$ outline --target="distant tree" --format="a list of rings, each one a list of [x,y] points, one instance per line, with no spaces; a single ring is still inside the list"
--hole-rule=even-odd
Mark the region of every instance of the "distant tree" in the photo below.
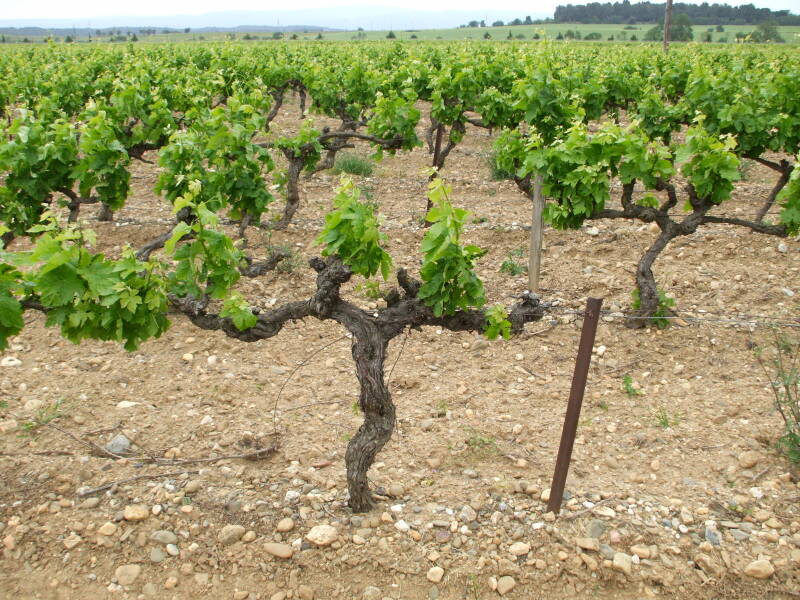
[[[525,35],[521,33],[519,33],[514,37],[517,39],[521,40],[525,39]]]
[[[387,39],[396,39],[397,36],[396,35],[393,31],[394,30],[390,30],[386,36]]]
[[[512,31],[509,30],[508,34],[506,39],[511,40],[513,39],[513,35]]]
[[[364,31],[364,28],[363,27],[359,27],[358,26],[357,31],[362,32]]]
[[[297,33],[293,33],[290,38],[292,40],[296,40],[298,39],[298,35]]]
[[[785,39],[779,33],[776,25],[772,22],[765,22],[760,24],[750,36],[751,41],[761,43],[775,42],[778,43],[784,43]]]
[[[540,38],[540,34],[535,32],[532,36],[532,39],[537,40],[541,39]]]
[[[132,35],[130,41],[133,42],[138,42],[139,40],[139,39],[135,33],[133,34]]]
[[[504,26],[504,21],[500,20],[499,20],[492,22],[492,27],[500,27]]]
[[[5,35],[0,35],[0,43],[7,43],[7,39],[6,39]]]
[[[22,41],[24,43],[30,43],[30,42],[29,38],[25,37],[24,37]]]
[[[636,34],[632,34],[630,38],[630,41],[638,41]]]
[[[602,39],[602,35],[598,32],[592,32],[588,34],[587,33],[585,37],[584,35],[584,40],[591,41],[600,40]]]
[[[485,27],[487,26],[484,20],[481,20],[480,23],[480,27]]]
[[[189,33],[191,30],[190,26],[183,29],[184,33]]]
[[[607,39],[607,41],[614,41],[615,39],[615,37],[612,33]]]
[[[323,33],[319,32],[315,39],[320,40],[324,39],[322,34]]]
[[[564,35],[559,31],[556,37],[556,40],[562,40],[564,39]]]
[[[487,32],[484,33],[483,38],[487,40],[492,39],[491,33],[487,31]]]
[[[708,43],[713,41],[713,38],[712,33],[707,31],[703,33],[701,37],[701,41],[704,42]]]
[[[692,23],[688,16],[684,13],[679,13],[674,18],[671,23],[669,40],[672,41],[693,41]],[[646,32],[644,39],[646,41],[659,41],[663,39],[664,25],[660,23]]]
[[[524,22],[525,25],[529,25],[533,24],[533,22],[531,18],[531,16],[526,16]]]
[[[283,32],[278,31],[274,31],[272,35],[272,39],[277,40],[283,39],[284,35]]]
[[[475,28],[479,27],[480,24],[479,23],[477,20],[473,20],[468,23],[468,27]]]
[[[418,36],[416,34],[412,34],[410,37],[410,39],[418,39]]]
[[[519,26],[523,24],[523,23],[519,18],[515,18],[514,20],[509,23],[509,25],[514,26]]]
[[[717,25],[716,28],[716,32],[724,32],[725,30],[726,29],[722,26],[724,25]]]

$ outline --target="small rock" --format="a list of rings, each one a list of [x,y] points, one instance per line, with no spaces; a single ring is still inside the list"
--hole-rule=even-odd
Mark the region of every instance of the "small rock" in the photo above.
[[[197,492],[200,490],[202,483],[200,480],[190,480],[183,489],[186,494],[192,494]]]
[[[167,544],[166,546],[166,550],[169,555],[175,557],[175,556],[179,556],[180,552],[180,551],[176,544]]]
[[[401,519],[396,522],[395,521],[394,527],[399,531],[403,533],[407,533],[411,528],[409,524],[404,520]]]
[[[387,491],[390,496],[394,497],[399,498],[403,496],[405,492],[403,485],[399,483],[393,483],[388,486]]]
[[[218,535],[218,541],[224,545],[230,545],[239,541],[245,533],[245,527],[238,525],[225,525]]]
[[[600,550],[600,546],[598,538],[577,538],[576,543],[578,547],[584,550],[588,550],[596,552]]]
[[[522,542],[515,542],[509,547],[509,551],[512,555],[517,556],[522,556],[526,555],[530,552],[531,546],[530,544]]]
[[[141,521],[147,519],[150,514],[150,512],[146,506],[142,505],[129,505],[124,508],[123,517],[125,521]]]
[[[622,572],[627,575],[631,575],[632,567],[632,560],[630,556],[624,553],[620,552],[615,552],[613,560],[613,568],[618,571]]]
[[[549,487],[541,492],[540,499],[543,502],[549,502],[551,492]]]
[[[5,367],[16,367],[22,365],[22,361],[13,356],[7,356],[0,360],[0,366]]]
[[[362,600],[381,600],[382,596],[380,589],[374,586],[367,586],[364,590],[362,594]]]
[[[293,519],[287,517],[280,520],[277,525],[276,528],[277,531],[283,533],[288,532],[293,530],[295,526]]]
[[[772,564],[768,561],[763,559],[754,561],[747,565],[744,571],[747,576],[759,579],[766,579],[770,577],[774,574],[775,570]]]
[[[239,590],[234,592],[234,597],[233,595],[234,600],[247,600],[250,596],[250,592],[245,590]]]
[[[516,582],[514,578],[510,576],[502,576],[497,581],[497,591],[501,597],[513,590],[516,586]]]
[[[589,524],[586,530],[586,534],[588,538],[600,538],[603,534],[605,532],[606,526],[604,522],[598,519],[593,519]]]
[[[98,534],[105,536],[109,536],[113,535],[116,531],[117,527],[114,523],[109,521],[105,523],[105,524],[98,528]]]
[[[694,518],[691,512],[686,508],[682,507],[680,511],[680,517],[683,524],[686,525],[692,524],[694,522]]]
[[[132,443],[124,434],[118,434],[105,446],[105,450],[114,454],[121,456],[127,454],[131,447]]]
[[[429,569],[426,576],[428,580],[433,583],[439,583],[442,579],[444,575],[444,571],[442,567],[434,566]]]
[[[753,450],[748,450],[750,451],[745,451],[739,454],[738,458],[738,462],[739,466],[743,469],[749,469],[757,465],[761,457],[759,453]]]
[[[719,546],[721,543],[721,537],[718,531],[712,527],[705,527],[705,539],[710,543],[715,546]]]
[[[166,555],[164,551],[160,548],[155,547],[151,549],[150,558],[151,562],[158,564],[162,562],[166,559]]]
[[[194,360],[194,357],[192,353],[186,353],[182,355],[182,360],[185,362],[190,362]]]
[[[310,530],[306,536],[306,539],[317,546],[328,546],[338,539],[338,531],[335,527],[328,525],[317,525]]]
[[[462,508],[459,514],[460,520],[467,523],[471,523],[477,519],[477,515],[476,511],[469,506],[465,504]]]
[[[638,544],[640,545],[635,545],[630,548],[632,554],[636,555],[641,559],[645,559],[650,558],[651,554],[650,548],[646,545]]]
[[[137,579],[141,572],[141,567],[136,564],[126,564],[118,567],[115,571],[115,576],[119,585],[126,586],[131,585]]]
[[[124,400],[117,403],[116,408],[120,409],[124,409],[131,408],[140,404],[137,402]]]
[[[299,585],[297,592],[297,596],[302,600],[314,600],[315,595],[314,590],[310,587],[306,585]]]
[[[292,547],[286,544],[270,542],[264,544],[264,548],[266,552],[270,554],[279,558],[286,559],[290,559],[293,555],[293,551]]]
[[[153,532],[150,536],[150,540],[163,545],[172,544],[176,544],[178,540],[177,536],[173,532],[166,530],[158,530]]]
[[[429,431],[433,429],[434,425],[435,424],[433,419],[425,419],[420,422],[420,428],[424,431]]]
[[[611,508],[607,506],[598,506],[593,509],[593,513],[598,516],[612,518],[616,516],[616,512]]]
[[[599,550],[602,557],[607,560],[613,560],[614,556],[616,553],[614,549],[610,545],[606,544],[601,544]]]
[[[66,548],[70,550],[77,546],[82,541],[81,537],[74,533],[71,533],[68,537],[64,539],[63,543]]]

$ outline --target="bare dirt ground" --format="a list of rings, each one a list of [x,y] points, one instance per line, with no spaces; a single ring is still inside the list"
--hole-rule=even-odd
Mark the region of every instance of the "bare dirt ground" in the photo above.
[[[447,600],[566,598],[792,598],[800,596],[800,486],[797,471],[773,446],[783,427],[751,346],[770,342],[771,332],[726,320],[797,320],[798,244],[719,225],[675,241],[654,266],[661,287],[676,298],[678,310],[704,319],[685,319],[665,330],[629,330],[611,313],[600,324],[563,512],[555,522],[545,507],[580,331],[579,311],[588,296],[599,296],[613,314],[629,306],[636,261],[655,235],[640,223],[592,222],[578,232],[546,231],[542,296],[559,306],[547,318],[514,339],[489,343],[476,336],[425,329],[394,340],[387,375],[398,410],[397,430],[370,473],[384,498],[372,513],[354,516],[347,508],[343,450],[362,419],[351,409],[358,395],[348,339],[335,322],[296,322],[271,339],[250,345],[197,329],[178,314],[169,333],[129,354],[112,343],[63,341],[37,314],[26,314],[28,326],[0,359],[15,358],[21,364],[0,367],[0,537],[3,543],[0,597],[25,599],[164,598]],[[511,183],[491,181],[486,161],[492,138],[483,130],[470,129],[443,169],[457,204],[473,212],[465,238],[490,250],[477,266],[491,301],[509,304],[526,286],[526,277],[499,271],[510,252],[526,248],[529,204]],[[290,245],[299,257],[293,269],[241,284],[254,305],[265,307],[310,296],[315,281],[305,261],[319,251],[314,245],[337,178],[324,172],[304,181],[302,206],[288,232],[250,233],[250,249],[263,253],[268,243]],[[358,180],[379,203],[395,264],[417,271],[428,154],[420,149],[383,160],[372,177]],[[135,163],[133,196],[114,224],[97,223],[91,209],[84,213],[103,250],[114,255],[124,243],[138,246],[170,227],[170,208],[151,191],[159,168]],[[726,213],[754,214],[775,179],[767,169],[751,164]],[[97,449],[121,434],[133,442],[129,458],[115,459]],[[354,280],[344,292],[365,308],[378,306]],[[335,527],[326,546],[305,539],[313,526]],[[256,460],[181,461],[248,454],[276,446]],[[285,106],[279,126],[296,126],[296,106]],[[78,494],[114,482],[107,490]]]

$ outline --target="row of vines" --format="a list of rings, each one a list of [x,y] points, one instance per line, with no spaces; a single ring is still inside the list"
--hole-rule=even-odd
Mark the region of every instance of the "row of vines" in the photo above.
[[[496,163],[532,201],[533,216],[557,228],[579,228],[589,219],[627,219],[655,223],[660,234],[638,263],[632,326],[664,309],[651,266],[668,243],[705,225],[728,224],[775,236],[795,235],[800,227],[800,54],[784,49],[685,47],[666,55],[646,47],[459,44],[290,44],[13,49],[0,52],[0,347],[23,328],[25,310],[38,310],[69,339],[118,340],[131,350],[168,328],[167,312],[179,310],[198,326],[249,342],[277,335],[285,323],[311,316],[340,322],[351,334],[365,422],[348,447],[347,464],[351,507],[364,511],[371,502],[365,473],[391,434],[395,412],[382,374],[389,341],[410,327],[430,325],[509,336],[546,311],[536,296],[526,292],[514,307],[486,307],[483,286],[473,267],[484,250],[460,243],[466,212],[452,206],[449,188],[438,176],[448,171],[447,158],[472,126],[494,134]],[[319,240],[324,258],[313,259],[318,288],[311,298],[259,313],[235,290],[239,278],[261,276],[284,258],[278,252],[258,261],[245,252],[248,228],[286,228],[301,204],[300,176],[332,167],[338,152],[358,144],[371,146],[377,156],[426,147],[432,159],[420,277],[401,269],[381,311],[367,312],[340,298],[339,288],[354,275],[388,277],[392,266],[373,206],[362,202],[352,182],[339,187]],[[111,258],[92,251],[92,232],[76,226],[83,204],[101,204],[100,220],[111,220],[131,194],[131,161],[157,161],[160,173],[155,189],[173,208],[176,224],[143,247]],[[716,209],[731,198],[743,158],[757,161],[775,171],[775,186],[746,219],[727,216]],[[298,126],[294,135],[276,134],[270,128],[290,93],[299,97]],[[222,218],[238,222],[239,243],[223,232]],[[314,115],[336,120],[337,127],[316,127]]]

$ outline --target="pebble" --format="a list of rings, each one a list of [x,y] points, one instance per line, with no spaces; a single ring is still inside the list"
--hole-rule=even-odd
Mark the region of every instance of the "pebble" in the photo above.
[[[22,361],[17,358],[13,356],[7,356],[0,360],[0,366],[5,367],[16,367],[22,365]]]
[[[514,578],[508,575],[501,577],[497,580],[497,591],[501,597],[513,590],[516,586],[516,582]]]
[[[631,547],[630,549],[631,553],[635,555],[641,559],[645,559],[650,558],[651,554],[650,548],[645,545],[639,544]]]
[[[683,506],[680,511],[680,518],[683,524],[686,525],[692,524],[694,522],[694,518],[691,512]]]
[[[230,545],[239,541],[245,533],[245,527],[238,525],[225,525],[218,535],[218,541],[224,545]]]
[[[132,585],[141,573],[141,566],[134,564],[126,564],[118,567],[115,571],[115,576],[119,585],[126,586]]]
[[[404,520],[400,519],[394,525],[395,528],[399,531],[404,533],[408,532],[411,528],[409,524]]]
[[[68,537],[64,539],[63,543],[66,548],[70,550],[77,546],[82,541],[81,537],[74,533],[71,533]]]
[[[721,537],[719,532],[715,529],[711,527],[706,527],[705,532],[705,539],[710,543],[715,546],[719,546],[721,543]]]
[[[166,550],[168,554],[174,557],[179,555],[180,551],[176,544],[167,544],[166,546]]]
[[[584,550],[588,550],[596,552],[600,550],[600,545],[598,539],[594,537],[588,538],[576,538],[576,545],[580,548]]]
[[[517,556],[522,556],[526,555],[530,552],[531,546],[530,544],[523,542],[515,542],[509,547],[509,551],[512,555]]]
[[[264,544],[264,548],[266,552],[276,557],[284,559],[288,559],[292,557],[293,553],[292,547],[286,544],[270,542]]]
[[[164,545],[171,544],[176,544],[178,540],[177,536],[173,532],[166,530],[158,530],[153,532],[150,536],[150,540]]]
[[[131,447],[132,443],[124,434],[118,434],[105,446],[105,450],[114,454],[122,456],[128,453]]]
[[[759,453],[753,450],[741,452],[738,456],[738,462],[739,466],[743,469],[749,469],[757,465],[761,457]]]
[[[613,568],[618,571],[622,572],[627,575],[631,575],[632,569],[632,561],[631,556],[621,552],[615,552],[613,559]]]
[[[607,560],[613,560],[614,556],[616,553],[614,549],[610,545],[606,544],[601,544],[599,550],[600,554]]]
[[[367,586],[364,590],[362,594],[362,600],[381,600],[382,596],[380,589],[374,586]]]
[[[297,596],[302,600],[314,600],[315,595],[314,590],[310,587],[306,585],[299,585],[297,592]]]
[[[116,531],[118,527],[111,521],[107,522],[98,529],[98,534],[105,536],[109,536],[113,535]]]
[[[744,570],[745,574],[751,577],[759,579],[766,579],[770,577],[774,574],[775,570],[772,564],[768,561],[763,559],[754,561],[748,564]]]
[[[125,521],[141,521],[147,519],[150,514],[150,512],[146,506],[142,505],[129,505],[124,508],[123,517]]]
[[[150,558],[151,562],[156,563],[161,563],[166,559],[166,555],[164,551],[159,548],[155,547],[151,549]]]
[[[586,536],[589,538],[600,538],[605,531],[606,527],[606,523],[598,519],[592,519],[586,529]]]
[[[593,513],[598,516],[612,518],[616,516],[616,512],[612,508],[605,506],[598,506],[593,509]]]
[[[275,528],[279,532],[284,533],[294,530],[295,524],[292,518],[287,517],[280,520]]]
[[[444,569],[438,566],[434,566],[429,569],[426,576],[428,580],[433,583],[439,583],[442,579],[444,575]]]
[[[317,525],[310,530],[306,536],[306,539],[317,546],[328,546],[338,539],[338,531],[335,527],[328,525]]]
[[[405,494],[405,490],[403,485],[399,483],[393,483],[388,486],[387,491],[389,495],[396,498],[400,498]]]

